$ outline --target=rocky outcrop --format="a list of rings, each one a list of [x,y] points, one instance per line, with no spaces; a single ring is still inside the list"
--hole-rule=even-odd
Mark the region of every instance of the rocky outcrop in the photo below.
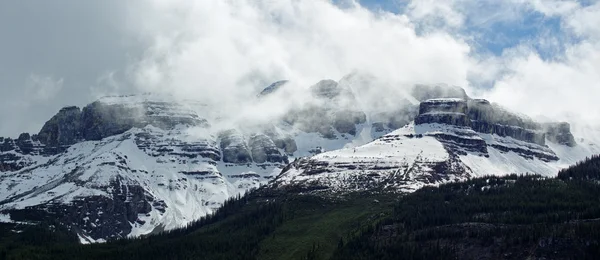
[[[430,99],[420,103],[419,115],[415,119],[415,124],[429,124],[434,123],[459,126],[471,128],[477,132],[487,134],[493,134],[504,137],[511,137],[515,139],[544,146],[546,137],[545,132],[541,130],[541,125],[531,120],[509,112],[498,106],[492,104],[485,100],[470,100],[470,101],[458,99]]]
[[[249,140],[249,146],[252,153],[252,158],[254,162],[259,164],[267,162],[272,163],[288,163],[287,156],[280,153],[275,144],[269,137],[263,134],[256,134],[251,136]]]
[[[283,150],[287,155],[291,155],[298,150],[296,142],[293,138],[289,137],[283,137],[281,138],[275,138],[273,141],[276,147]]]
[[[32,136],[27,133],[23,133],[16,139],[0,137],[0,172],[13,171],[18,171],[35,163],[33,159],[31,159],[32,156],[47,155],[52,155],[56,153],[55,149],[47,147],[39,141],[37,135]]]
[[[228,130],[219,134],[220,142],[220,149],[221,147],[223,161],[227,163],[241,164],[250,163],[252,162],[252,157],[249,149],[245,142],[244,136],[240,133],[235,130]]]
[[[282,80],[273,83],[261,91],[258,95],[258,97],[263,97],[275,92],[276,91],[280,89],[283,86],[289,82],[286,80]]]
[[[112,97],[109,103],[105,98],[88,105],[81,110],[77,107],[67,107],[63,108],[43,126],[38,135],[40,142],[51,148],[56,148],[59,152],[75,143],[86,140],[98,140],[110,136],[123,133],[134,127],[141,128],[150,125],[164,129],[171,129],[177,125],[200,126],[207,126],[207,121],[198,117],[194,112],[186,109],[174,102],[143,100],[128,101],[125,97]],[[121,98],[120,103],[113,100]]]
[[[471,122],[466,114],[468,109],[466,101],[461,99],[430,99],[420,103],[419,114],[415,119],[415,124],[430,124],[434,123],[469,127]]]
[[[207,121],[198,117],[193,111],[182,111],[182,107],[173,102],[145,101],[135,104],[126,103],[124,104],[107,104],[101,101],[97,101],[85,107],[82,112],[81,119],[81,124],[83,136],[85,140],[99,140],[106,137],[122,133],[134,127],[141,128],[150,125],[163,129],[171,129],[177,125],[200,126],[207,126]]]
[[[131,231],[134,223],[144,221],[137,218],[141,214],[148,214],[152,209],[154,204],[159,205],[153,200],[156,200],[140,186],[127,184],[120,178],[116,178],[107,189],[113,192],[108,196],[92,196],[76,198],[68,204],[56,203],[52,203],[33,206],[22,209],[9,210],[5,212],[10,214],[12,219],[18,221],[48,221],[61,223],[76,233],[97,239],[100,238],[107,240],[121,238],[126,238]]]
[[[325,138],[332,139],[336,139],[336,131],[343,134],[357,135],[357,125],[366,122],[366,114],[356,108],[356,100],[350,89],[344,87],[332,80],[323,80],[308,88],[314,98],[313,102],[301,108],[292,110],[283,117],[283,121],[305,132],[314,133],[318,133]]]
[[[428,134],[436,137],[449,150],[457,154],[463,155],[467,152],[475,152],[483,156],[488,156],[486,146],[492,147],[503,152],[514,152],[528,159],[537,158],[544,161],[553,161],[558,160],[556,154],[545,145],[546,133],[540,129],[541,125],[529,119],[509,112],[500,107],[484,100],[438,99],[430,99],[421,103],[418,115],[415,120],[415,125],[437,124],[460,127],[454,129],[459,132],[433,131]],[[491,135],[486,142],[474,132]],[[510,139],[499,141],[494,136],[514,138],[514,142]],[[557,128],[548,128],[557,133]]]
[[[471,127],[476,131],[481,133],[494,134],[505,137],[507,136],[519,140],[544,146],[546,137],[539,124],[530,119],[515,114],[507,111],[499,106],[491,104],[488,100],[473,100],[468,103],[468,113],[471,120]]]
[[[320,98],[331,99],[333,99],[341,95],[343,90],[336,81],[328,79],[329,80],[324,80],[320,81],[316,84],[310,87],[310,90],[313,96]]]
[[[135,142],[138,148],[147,154],[154,157],[171,156],[185,160],[180,163],[194,162],[201,158],[207,158],[216,161],[221,161],[221,154],[219,148],[215,142],[211,140],[198,139],[193,141],[187,141],[176,139],[172,139],[167,142],[162,141],[166,137],[155,133],[151,133],[145,129],[135,134]]]
[[[571,147],[577,146],[575,139],[570,130],[570,124],[565,122],[559,123],[550,123],[544,124],[544,128],[546,133],[546,137],[549,141]]]
[[[81,111],[79,107],[72,106],[62,108],[59,112],[48,121],[44,125],[38,134],[39,141],[49,147],[59,148],[58,149],[67,147],[83,140],[83,133],[81,115]]]
[[[353,135],[357,135],[357,130],[356,125],[364,123],[366,120],[366,116],[363,112],[359,112],[346,110],[344,111],[339,111],[334,114],[333,123],[333,128],[337,130],[338,132],[343,133],[347,133]]]
[[[422,102],[430,99],[443,98],[455,98],[465,100],[470,100],[463,88],[455,86],[439,85],[429,85],[419,84],[414,86],[411,92],[412,96],[418,100]]]

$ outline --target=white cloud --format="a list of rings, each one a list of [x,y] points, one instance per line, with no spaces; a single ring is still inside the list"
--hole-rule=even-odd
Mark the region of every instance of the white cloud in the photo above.
[[[567,42],[565,52],[557,58],[543,60],[539,54],[526,46],[520,46],[521,51],[506,54],[494,65],[506,67],[505,71],[497,76],[496,83],[491,90],[483,95],[515,110],[522,111],[533,116],[544,117],[548,119],[600,125],[600,104],[598,100],[600,93],[600,32],[596,26],[591,26],[600,16],[600,2],[595,5],[573,9],[561,14],[562,21],[566,26],[562,29],[571,30],[581,37],[579,41]],[[538,42],[542,42],[546,39],[538,39]]]
[[[569,16],[567,21],[567,25],[571,27],[575,34],[582,37],[588,37],[595,41],[600,41],[600,2],[596,2],[595,4],[584,8],[579,9],[575,11]]]
[[[439,1],[435,0],[420,0],[416,1],[410,1],[407,8],[408,14],[413,20],[417,21],[428,29],[432,29],[434,28],[441,29],[446,26],[450,28],[457,28],[464,25],[465,15],[458,9],[464,1],[456,0]]]
[[[242,110],[244,101],[256,95],[260,89],[277,80],[291,79],[300,91],[322,79],[338,80],[354,70],[373,75],[389,83],[376,90],[380,96],[393,95],[404,91],[404,87],[417,83],[445,83],[457,85],[467,85],[470,47],[463,41],[445,32],[439,32],[417,35],[414,24],[407,16],[381,12],[372,12],[357,5],[341,8],[327,1],[305,1],[289,0],[267,1],[236,1],[206,0],[201,1],[154,1],[150,8],[145,9],[146,15],[137,15],[141,18],[152,17],[152,20],[136,21],[140,26],[134,30],[152,43],[143,60],[132,68],[132,74],[138,87],[144,91],[165,91],[181,97],[202,99],[219,103],[219,107],[233,112]],[[284,104],[280,104],[277,109],[283,109]]]
[[[221,106],[232,111],[249,110],[243,101],[255,95],[261,88],[276,80],[291,79],[300,90],[322,79],[339,79],[350,72],[359,71],[376,76],[389,84],[370,85],[364,91],[374,104],[384,95],[392,95],[415,83],[444,83],[466,87],[470,93],[483,96],[513,109],[533,116],[540,115],[562,120],[574,120],[573,114],[582,109],[589,112],[580,118],[591,121],[600,117],[599,107],[593,97],[598,95],[599,31],[595,25],[600,14],[598,4],[585,7],[574,1],[545,0],[525,1],[482,2],[470,0],[432,1],[410,1],[406,14],[397,15],[380,11],[373,12],[352,3],[348,8],[340,8],[327,1],[299,1],[291,0],[269,1],[165,1],[155,0],[151,6],[134,8],[138,13],[141,9],[146,15],[137,16],[153,18],[131,22],[133,31],[151,44],[143,60],[132,67],[131,74],[142,91],[165,91],[183,97],[218,101]],[[470,39],[476,36],[467,34],[469,26],[490,26],[495,23],[522,24],[531,12],[561,19],[563,33],[578,35],[582,40],[578,42],[566,42],[545,32],[540,33],[540,37],[528,40],[498,56],[474,53]],[[552,59],[542,59],[534,47],[556,52]],[[271,104],[282,109],[286,104]]]
[[[387,84],[371,84],[361,90],[373,105],[381,103],[381,97],[395,96],[414,83],[444,83],[466,87],[469,91],[530,115],[543,114],[551,118],[573,120],[573,114],[579,113],[583,119],[600,121],[599,107],[593,99],[600,89],[598,77],[600,41],[600,2],[581,4],[573,0],[515,0],[499,1],[453,0],[443,1],[409,0],[404,15],[368,10],[353,2],[341,8],[325,0],[174,0],[140,1],[116,2],[105,12],[112,14],[112,8],[118,9],[119,33],[98,38],[112,43],[125,38],[132,53],[123,53],[123,48],[100,53],[115,53],[124,58],[115,60],[126,64],[102,63],[103,58],[88,50],[76,52],[83,54],[74,59],[65,59],[62,52],[52,57],[51,61],[28,63],[16,80],[4,85],[19,85],[5,93],[5,107],[20,99],[25,103],[38,103],[39,117],[47,118],[48,108],[39,104],[53,104],[52,108],[70,104],[84,105],[93,96],[131,91],[131,85],[140,92],[166,92],[181,97],[215,101],[228,112],[251,111],[257,115],[267,110],[283,109],[296,98],[301,98],[302,90],[322,79],[338,80],[348,73],[359,71],[376,76]],[[494,25],[524,27],[532,15],[545,17],[534,21],[543,23],[546,19],[560,20],[559,37],[552,29],[530,38],[499,56],[489,53],[477,53],[488,43],[509,37],[506,42],[513,42],[512,35],[496,33]],[[266,107],[249,107],[243,101],[255,96],[263,87],[279,79],[292,79],[296,86],[285,104],[276,103]],[[10,74],[3,72],[19,62],[6,62],[0,68],[3,78]],[[48,75],[33,75],[21,86],[23,78],[32,71],[45,71]],[[79,91],[77,96],[67,97],[58,93]],[[34,68],[34,64],[44,64],[56,70]],[[57,37],[57,46],[72,46],[58,43],[69,38]],[[90,25],[81,26],[82,31],[92,31]],[[95,20],[111,19],[108,14]],[[110,65],[88,66],[97,62]],[[19,47],[18,37],[11,37]],[[537,53],[540,48],[549,53]]]

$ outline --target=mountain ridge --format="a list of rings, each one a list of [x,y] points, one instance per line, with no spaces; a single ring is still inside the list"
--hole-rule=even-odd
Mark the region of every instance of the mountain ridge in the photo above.
[[[462,88],[419,85],[396,110],[367,111],[360,108],[360,95],[356,94],[357,75],[351,75],[337,82],[330,80],[321,81],[308,88],[315,101],[307,105],[293,108],[276,120],[259,126],[217,129],[212,128],[220,123],[202,103],[176,101],[172,98],[158,95],[116,96],[103,98],[83,108],[65,107],[46,123],[37,135],[22,134],[17,140],[0,138],[0,187],[0,212],[10,215],[11,221],[25,221],[57,219],[79,235],[81,242],[98,242],[125,237],[142,235],[182,226],[219,208],[225,200],[265,184],[272,188],[297,192],[311,192],[317,190],[342,194],[357,191],[411,192],[423,186],[468,179],[486,171],[500,175],[529,170],[548,175],[594,149],[576,144],[567,123],[541,124],[504,111],[484,100],[470,99]],[[274,97],[286,89],[287,81],[279,81],[268,87],[258,96],[257,100]],[[65,217],[60,217],[58,212],[71,212]],[[559,159],[570,153],[569,159]]]

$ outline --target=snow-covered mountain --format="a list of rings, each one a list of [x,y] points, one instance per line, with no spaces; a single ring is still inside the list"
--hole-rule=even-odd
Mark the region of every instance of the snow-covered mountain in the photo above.
[[[588,134],[594,142],[580,137],[578,143],[571,132],[569,123],[537,123],[526,117],[509,112],[504,109],[485,100],[457,96],[452,98],[427,98],[420,103],[419,112],[412,122],[365,145],[326,152],[311,157],[298,159],[285,168],[281,174],[268,185],[273,188],[292,192],[333,193],[345,193],[359,191],[411,192],[426,185],[432,185],[486,175],[527,174],[539,174],[545,176],[554,176],[561,169],[600,151],[597,145],[598,131]]]
[[[179,100],[169,96],[149,94],[103,98],[83,108],[67,107],[62,109],[44,125],[38,135],[22,134],[17,139],[0,138],[0,214],[9,215],[12,221],[54,221],[65,225],[78,234],[82,242],[93,242],[122,237],[142,235],[182,226],[217,209],[227,199],[261,185],[292,192],[326,192],[345,193],[359,190],[412,191],[422,186],[487,174],[502,174],[528,172],[552,175],[560,168],[593,153],[600,153],[595,140],[582,140],[572,135],[568,123],[542,124],[509,112],[484,100],[471,100],[460,87],[417,85],[399,101],[396,97],[383,96],[377,104],[369,104],[362,97],[369,94],[360,92],[372,79],[351,74],[339,81],[324,80],[306,89],[310,102],[290,108],[280,115],[258,123],[224,123],[230,119],[220,109],[197,101]],[[253,102],[267,102],[290,87],[289,81],[279,81],[265,88]]]

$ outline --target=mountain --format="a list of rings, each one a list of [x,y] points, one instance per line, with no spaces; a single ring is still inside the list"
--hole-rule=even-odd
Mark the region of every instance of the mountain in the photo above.
[[[213,214],[200,219],[185,227],[142,238],[113,241],[100,244],[82,245],[69,236],[69,232],[58,227],[0,223],[0,257],[6,259],[260,259],[596,259],[600,251],[600,211],[598,181],[596,177],[579,179],[546,178],[538,175],[521,176],[510,175],[501,177],[489,176],[424,188],[408,194],[356,192],[333,198],[326,198],[318,194],[301,194],[289,193],[272,196],[273,191],[263,187],[231,200]],[[568,170],[576,176],[584,176],[591,170],[600,171],[596,163],[584,162]]]
[[[420,102],[418,112],[412,122],[365,145],[326,152],[313,156],[296,160],[286,167],[269,185],[274,188],[292,192],[345,193],[360,191],[411,192],[423,186],[461,180],[487,175],[504,175],[514,173],[522,174],[526,173],[553,176],[566,165],[575,163],[574,158],[582,159],[598,150],[595,144],[584,143],[578,144],[572,134],[568,123],[539,123],[525,117],[508,111],[486,100],[472,99],[465,95],[461,97],[424,99]]]
[[[596,146],[588,140],[583,141],[572,134],[568,123],[539,123],[484,100],[472,99],[459,87],[417,85],[404,96],[382,95],[377,103],[369,103],[363,98],[373,93],[363,93],[366,85],[377,84],[373,78],[352,74],[338,81],[324,80],[303,90],[306,103],[282,109],[282,113],[262,121],[238,120],[243,111],[225,111],[202,102],[152,94],[105,97],[82,108],[66,106],[47,122],[37,134],[21,134],[18,139],[0,138],[0,212],[6,221],[22,223],[56,222],[77,234],[81,243],[96,242],[155,233],[184,226],[201,217],[214,213],[226,200],[263,185],[273,192],[332,195],[366,192],[402,193],[411,192],[423,186],[463,180],[487,174],[502,175],[528,172],[551,176],[560,169],[596,151]],[[279,81],[264,89],[252,102],[258,105],[288,98],[293,82]]]

